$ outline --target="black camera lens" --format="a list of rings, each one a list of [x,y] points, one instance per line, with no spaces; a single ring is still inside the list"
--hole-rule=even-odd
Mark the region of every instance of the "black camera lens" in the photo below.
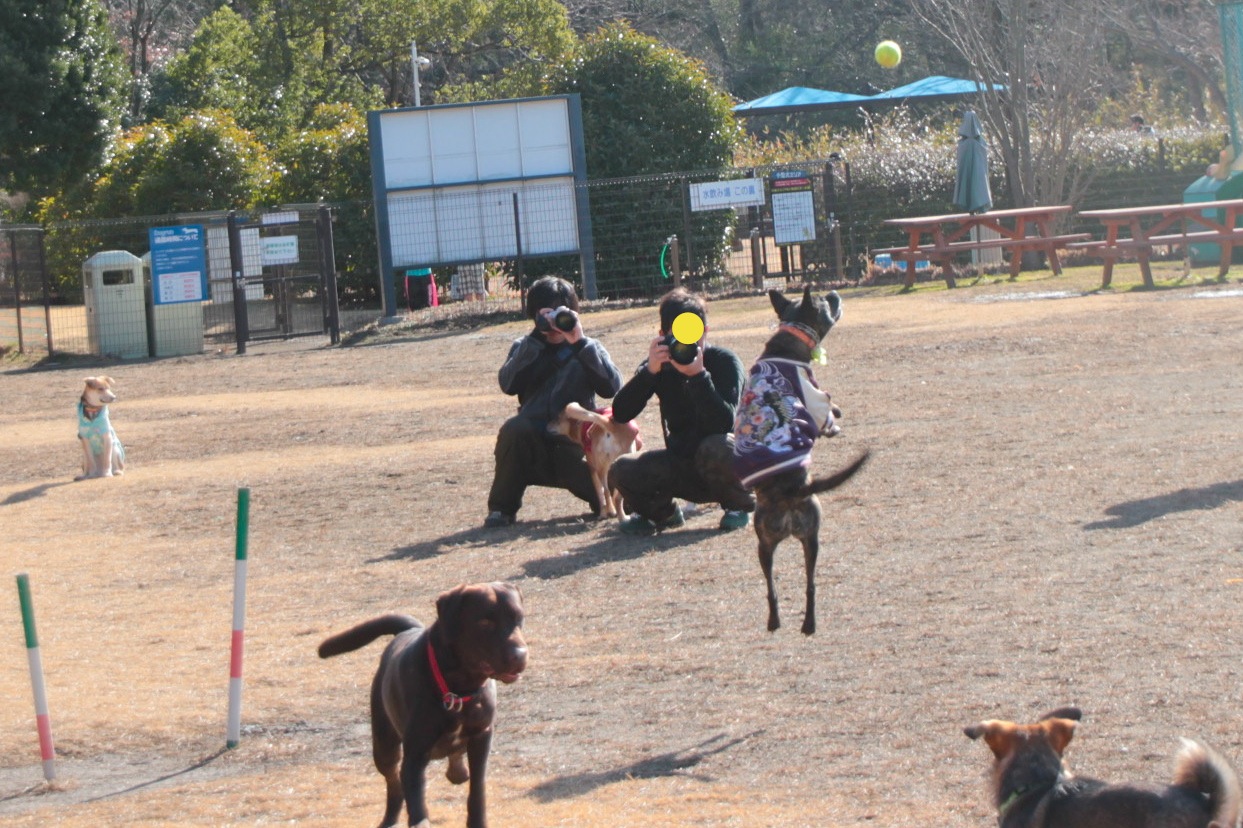
[[[562,307],[555,311],[553,317],[553,324],[559,329],[564,332],[569,332],[573,330],[578,323],[578,316],[576,312],[568,308]]]
[[[669,349],[670,359],[682,365],[689,365],[694,362],[699,352],[699,343],[684,344],[678,341],[672,334],[667,334],[664,339],[664,343]]]

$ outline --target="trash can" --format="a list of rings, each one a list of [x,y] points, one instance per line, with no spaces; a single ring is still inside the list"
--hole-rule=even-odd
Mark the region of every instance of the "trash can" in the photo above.
[[[148,334],[142,260],[127,251],[112,250],[98,252],[87,259],[82,266],[85,308],[87,317],[88,340],[93,353],[128,358],[148,357]]]
[[[1183,203],[1207,202],[1216,200],[1237,199],[1243,197],[1243,172],[1234,172],[1229,178],[1222,180],[1206,175],[1198,179],[1184,190]],[[1194,242],[1189,245],[1192,265],[1205,265],[1218,263],[1221,255],[1220,247],[1217,243],[1207,242]],[[1193,222],[1188,223],[1188,232],[1209,229]],[[1212,216],[1219,221],[1221,216]],[[1212,211],[1205,211],[1207,215]]]
[[[204,332],[204,318],[202,302],[194,301],[171,303],[156,303],[150,263],[150,252],[141,257],[143,269],[149,338],[149,352],[152,357],[163,357],[196,354],[203,352]]]

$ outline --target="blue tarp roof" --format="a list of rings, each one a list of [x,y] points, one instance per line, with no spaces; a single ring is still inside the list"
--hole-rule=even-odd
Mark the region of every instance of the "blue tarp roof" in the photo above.
[[[986,90],[988,85],[972,80],[959,79],[943,76],[930,76],[926,78],[868,97],[872,101],[899,101],[911,98],[919,98],[924,101],[941,98],[945,99],[977,94]],[[999,91],[1004,90],[1006,86],[999,84],[991,84],[992,89]]]
[[[734,111],[741,114],[776,114],[856,106],[859,102],[867,100],[867,96],[796,86],[787,88],[733,107]]]
[[[732,107],[736,113],[743,116],[793,113],[865,106],[875,103],[896,104],[915,98],[925,102],[978,94],[986,88],[976,81],[940,76],[931,76],[908,84],[870,96],[803,87],[790,87]],[[992,84],[994,90],[1005,90],[1004,85]]]

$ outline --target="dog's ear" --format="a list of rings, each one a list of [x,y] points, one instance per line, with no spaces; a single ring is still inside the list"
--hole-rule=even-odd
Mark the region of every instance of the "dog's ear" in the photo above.
[[[996,720],[987,720],[965,728],[964,733],[971,739],[976,740],[982,737],[997,759],[1001,759],[1008,755],[1012,752],[1017,732],[1017,726],[1011,722]]]
[[[1041,722],[1040,727],[1044,730],[1049,743],[1060,758],[1073,737],[1077,722],[1071,719],[1053,718]]]
[[[830,291],[825,298],[828,304],[830,317],[834,324],[840,321],[842,310],[842,299],[836,291]]]
[[[795,304],[789,300],[779,291],[775,289],[770,289],[768,293],[771,303],[779,318],[784,318],[784,314],[787,308]]]
[[[805,307],[810,307],[815,304],[812,295],[812,287],[810,283],[806,283],[804,289],[802,303]]]
[[[436,603],[437,615],[450,640],[455,639],[458,631],[457,626],[460,609],[467,587],[464,583],[452,589],[439,595]]]

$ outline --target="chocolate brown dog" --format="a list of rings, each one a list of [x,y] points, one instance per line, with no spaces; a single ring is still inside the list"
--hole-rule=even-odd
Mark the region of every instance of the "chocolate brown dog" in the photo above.
[[[466,820],[469,828],[486,828],[485,771],[490,749],[496,701],[495,679],[509,684],[517,680],[527,665],[527,650],[521,630],[524,618],[519,589],[506,583],[461,585],[437,598],[437,619],[427,628],[410,616],[393,614],[377,617],[322,641],[317,653],[324,658],[356,650],[384,635],[395,635],[383,653],[371,690],[371,716],[374,763],[387,782],[387,801],[381,828],[395,825],[405,799],[410,826],[430,827],[425,800],[425,769],[430,760],[448,758],[447,779],[456,785],[470,780]]]
[[[811,478],[809,471],[812,446],[819,436],[834,436],[840,429],[834,420],[842,414],[815,382],[810,363],[823,338],[841,317],[841,299],[835,291],[822,298],[813,296],[807,285],[800,303],[791,302],[780,291],[769,290],[770,300],[779,317],[778,331],[772,336],[751,371],[737,411],[734,432],[734,469],[744,486],[754,489],[756,500],[754,526],[758,541],[758,555],[767,586],[769,632],[780,628],[778,605],[772,570],[775,549],[782,540],[793,535],[803,546],[806,578],[806,603],[802,631],[806,636],[815,633],[815,568],[819,551],[818,537],[822,514],[816,494],[834,489],[849,480],[868,460],[866,451],[848,466],[826,478]]]
[[[1053,710],[1033,725],[1020,725],[1007,721],[989,720],[963,729],[970,739],[983,738],[995,756],[992,784],[1001,828],[1236,828],[1243,796],[1236,774],[1226,760],[1204,744],[1186,739],[1176,759],[1173,783],[1167,787],[1110,784],[1094,779],[1073,777],[1062,758],[1082,713],[1075,707]]]

